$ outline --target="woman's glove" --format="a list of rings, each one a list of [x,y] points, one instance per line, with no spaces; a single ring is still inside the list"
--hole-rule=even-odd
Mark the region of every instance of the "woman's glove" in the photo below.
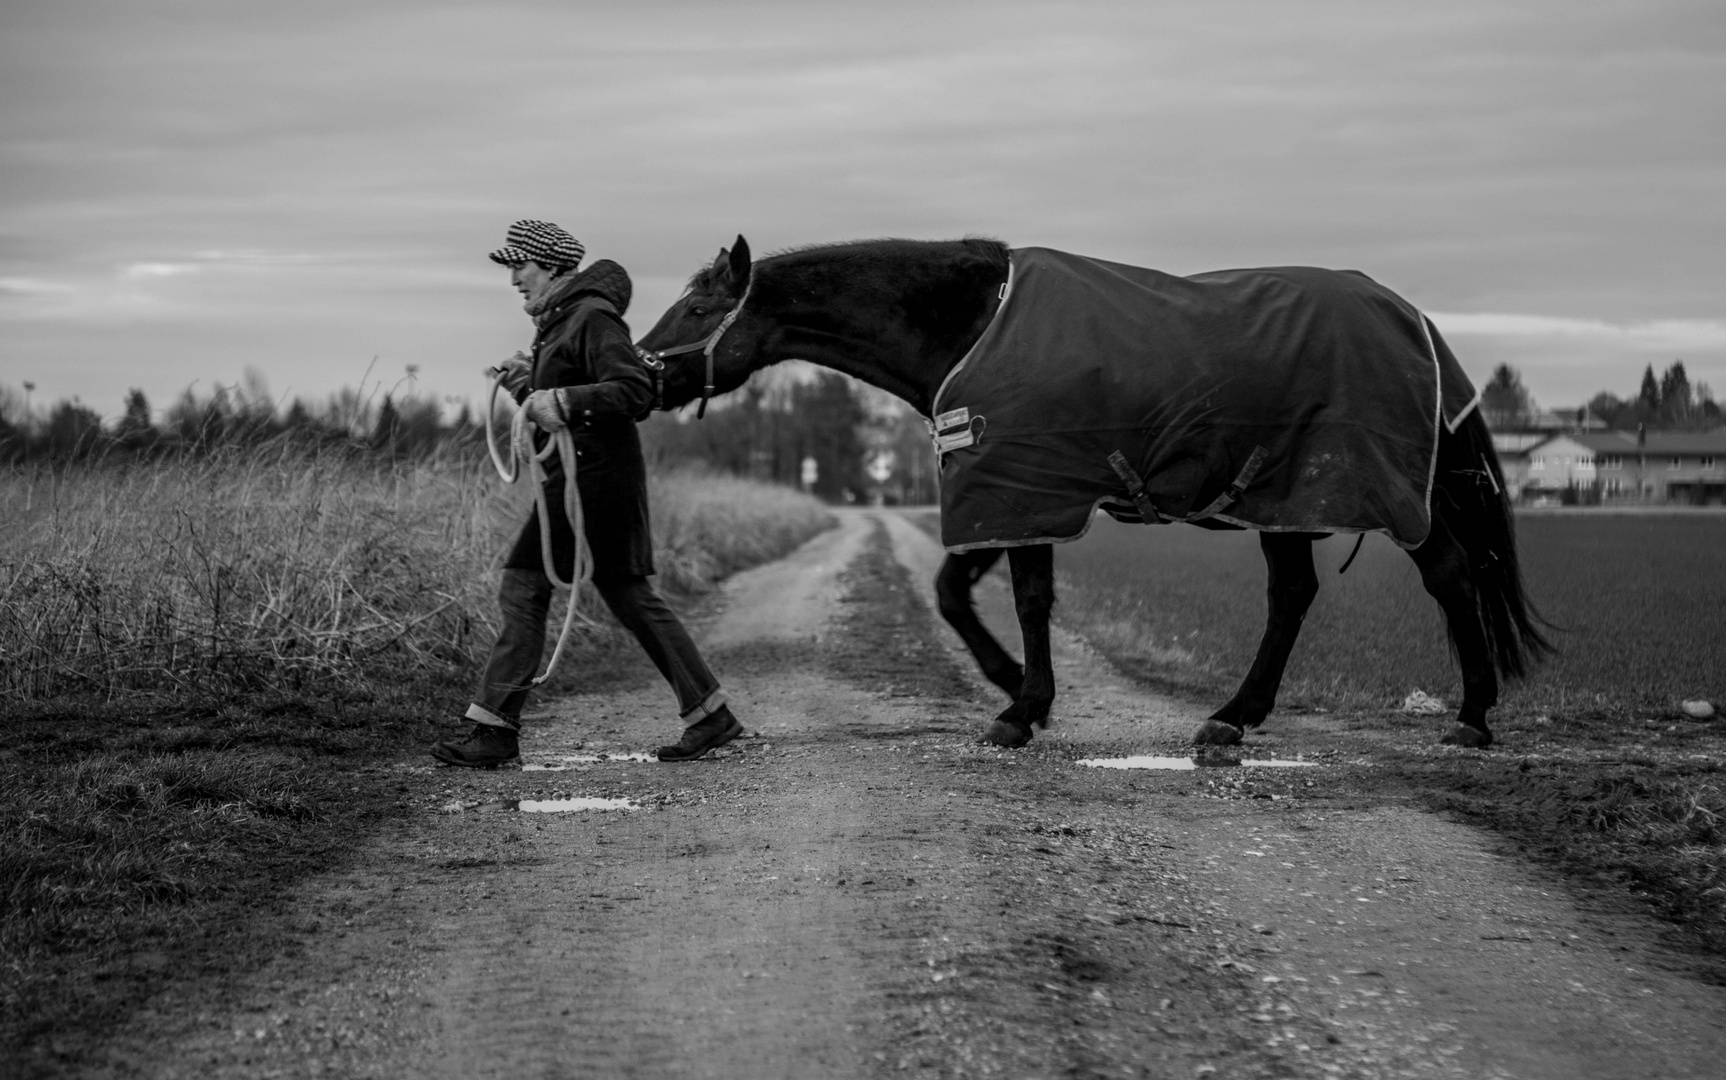
[[[520,351],[491,370],[494,376],[501,376],[503,389],[519,402],[527,391],[531,377],[532,361]]]
[[[537,390],[528,395],[523,406],[528,418],[543,431],[549,433],[561,430],[569,425],[559,390]]]

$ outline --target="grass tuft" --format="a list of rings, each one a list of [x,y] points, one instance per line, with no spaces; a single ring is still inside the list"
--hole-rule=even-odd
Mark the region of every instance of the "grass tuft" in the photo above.
[[[278,838],[293,825],[318,820],[322,815],[305,793],[311,786],[305,765],[281,754],[203,753],[183,755],[116,754],[38,770],[13,769],[4,779],[12,792],[0,807],[0,954],[13,965],[43,945],[97,947],[124,942],[131,914],[152,905],[193,900],[217,886],[215,878],[251,848]]]

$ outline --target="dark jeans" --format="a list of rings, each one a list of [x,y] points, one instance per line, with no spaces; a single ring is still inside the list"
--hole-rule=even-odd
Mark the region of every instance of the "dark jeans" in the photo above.
[[[485,665],[477,695],[466,717],[477,722],[519,729],[521,712],[529,695],[528,683],[538,672],[545,641],[547,617],[553,590],[542,570],[505,569],[499,595],[504,625]],[[719,685],[681,623],[644,576],[596,578],[592,584],[621,623],[632,632],[677,695],[684,724],[695,725],[726,702]]]

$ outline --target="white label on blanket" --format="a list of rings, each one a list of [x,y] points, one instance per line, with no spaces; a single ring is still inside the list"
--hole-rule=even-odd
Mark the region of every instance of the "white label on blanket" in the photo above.
[[[960,426],[969,424],[969,415],[968,408],[960,408],[939,414],[935,420],[935,427],[937,432]]]
[[[935,441],[937,453],[942,453],[973,445],[975,441],[975,436],[969,428],[947,435],[938,436]]]

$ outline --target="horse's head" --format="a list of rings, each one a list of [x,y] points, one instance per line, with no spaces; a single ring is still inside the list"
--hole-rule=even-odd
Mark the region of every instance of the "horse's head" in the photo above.
[[[721,249],[712,265],[695,274],[683,296],[667,310],[637,345],[650,365],[662,364],[662,407],[673,410],[700,396],[703,412],[708,397],[735,389],[749,377],[754,351],[749,328],[736,325],[751,282],[752,266],[748,243],[740,234],[731,249]]]

